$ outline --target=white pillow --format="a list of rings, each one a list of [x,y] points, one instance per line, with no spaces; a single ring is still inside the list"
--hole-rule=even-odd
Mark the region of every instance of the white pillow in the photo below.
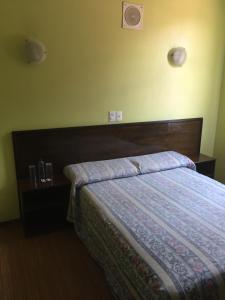
[[[85,184],[106,180],[125,177],[136,176],[139,172],[137,168],[129,159],[125,158],[121,158],[117,159],[107,160],[101,161],[87,162],[69,165],[65,167],[63,171],[67,178],[78,187],[79,187]]]
[[[139,170],[141,174],[157,172],[181,167],[186,167],[191,169],[196,170],[196,167],[193,161],[186,156],[183,155],[179,153],[172,151],[166,151],[164,152],[163,152],[152,154],[138,156],[134,157],[130,157],[129,159]]]

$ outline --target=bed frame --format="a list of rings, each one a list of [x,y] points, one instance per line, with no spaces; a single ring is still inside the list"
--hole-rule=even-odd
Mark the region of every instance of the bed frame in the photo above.
[[[14,131],[12,134],[13,140],[15,161],[17,180],[28,178],[28,165],[37,163],[40,158],[53,163],[55,174],[61,174],[63,167],[69,164],[87,161],[92,161],[153,153],[169,150],[177,151],[188,156],[194,160],[198,157],[200,150],[202,128],[203,118],[193,118],[191,119],[160,121],[135,123],[104,125],[62,128],[22,131]]]

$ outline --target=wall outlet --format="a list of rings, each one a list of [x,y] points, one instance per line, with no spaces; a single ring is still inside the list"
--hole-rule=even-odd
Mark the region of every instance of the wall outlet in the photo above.
[[[116,120],[116,111],[111,111],[109,112],[108,113],[108,121],[111,122],[115,122]]]
[[[123,118],[123,116],[122,111],[117,111],[116,114],[116,120],[117,122],[121,122]]]

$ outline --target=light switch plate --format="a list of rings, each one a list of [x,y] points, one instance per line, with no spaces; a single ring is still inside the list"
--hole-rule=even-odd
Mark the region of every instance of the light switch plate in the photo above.
[[[111,122],[115,122],[116,120],[116,111],[109,111],[108,114],[108,121]]]
[[[123,116],[122,111],[117,111],[116,114],[116,121],[121,122],[123,118]]]

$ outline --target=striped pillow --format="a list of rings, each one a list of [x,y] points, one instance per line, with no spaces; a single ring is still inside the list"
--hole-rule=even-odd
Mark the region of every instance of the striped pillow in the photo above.
[[[107,160],[101,161],[87,162],[76,164],[69,165],[64,168],[64,173],[68,179],[78,187],[79,187],[85,184],[92,183],[100,181],[113,179],[117,178],[128,177],[138,175],[138,170],[135,165],[126,158],[117,159]]]
[[[164,152],[163,152],[152,154],[138,156],[134,157],[130,157],[129,160],[134,164],[135,164],[141,174],[157,172],[181,167],[186,167],[191,169],[196,170],[196,167],[193,161],[186,156],[183,155],[179,153],[172,151],[166,151]]]

